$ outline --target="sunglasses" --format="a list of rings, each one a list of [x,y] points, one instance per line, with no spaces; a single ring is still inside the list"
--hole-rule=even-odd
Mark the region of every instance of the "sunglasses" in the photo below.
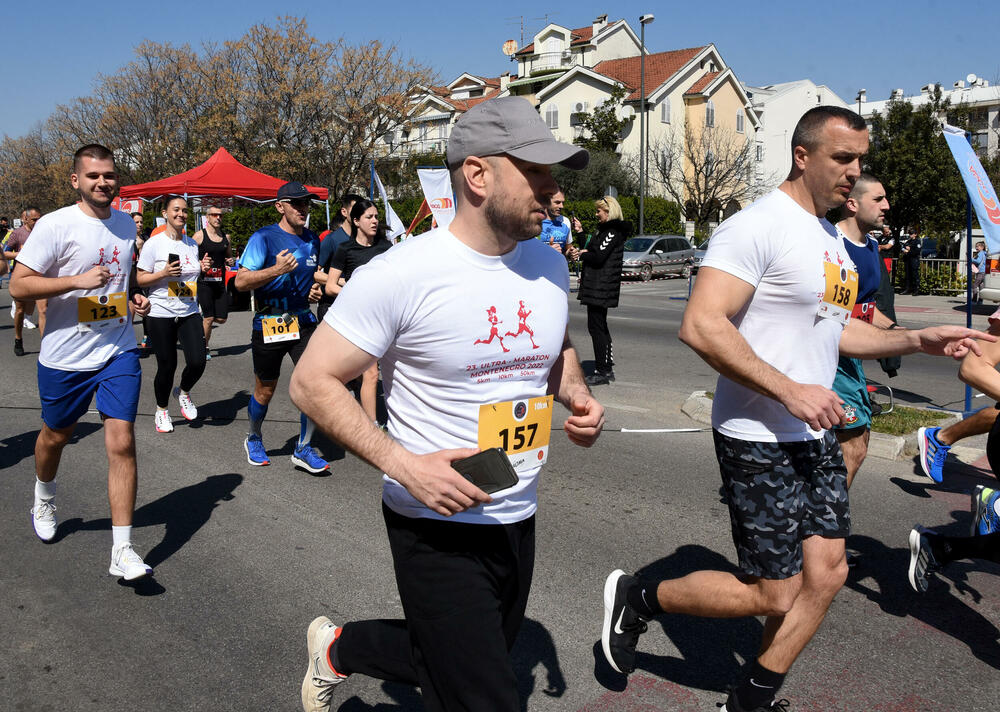
[[[223,214],[221,213],[210,213],[206,216],[212,218],[221,218]]]
[[[308,208],[311,202],[307,199],[287,199],[289,200],[278,201],[281,202],[287,203],[296,208]]]

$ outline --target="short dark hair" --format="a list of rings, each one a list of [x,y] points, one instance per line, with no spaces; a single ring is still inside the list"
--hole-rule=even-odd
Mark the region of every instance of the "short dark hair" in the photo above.
[[[363,196],[352,193],[345,193],[340,200],[340,207],[348,210],[351,206],[359,201],[364,200]]]
[[[853,130],[859,131],[867,128],[865,121],[859,114],[849,109],[833,106],[824,105],[815,107],[806,112],[799,120],[793,132],[791,146],[793,154],[796,147],[801,146],[810,151],[816,150],[820,141],[820,133],[827,122],[836,119],[842,120]]]
[[[106,147],[100,144],[93,143],[82,146],[74,153],[73,160],[73,170],[78,171],[80,160],[84,157],[90,157],[99,160],[111,160],[114,165],[115,159],[113,152]]]
[[[349,216],[350,223],[349,232],[351,238],[354,239],[357,235],[358,229],[353,220],[360,218],[369,208],[376,206],[373,202],[365,198],[359,198],[354,204]]]
[[[131,214],[130,212],[130,217],[134,217],[138,216],[142,217],[144,213],[140,212],[132,212]]]
[[[850,193],[849,197],[857,199],[858,198],[865,193],[870,185],[876,183],[881,183],[881,181],[871,174],[867,172],[862,171],[859,175],[854,184]]]
[[[40,215],[42,214],[41,210],[35,206],[29,206],[23,209],[23,214],[33,213],[31,212],[37,213]]]

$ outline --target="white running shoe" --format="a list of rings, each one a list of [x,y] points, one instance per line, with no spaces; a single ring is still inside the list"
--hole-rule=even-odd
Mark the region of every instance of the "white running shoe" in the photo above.
[[[307,645],[309,656],[307,669],[301,688],[301,701],[304,712],[324,712],[331,709],[333,688],[348,677],[332,669],[328,659],[328,650],[341,633],[342,628],[334,625],[326,616],[320,616],[313,620],[308,629],[307,636]]]
[[[154,421],[156,431],[160,433],[170,433],[174,430],[170,416],[167,410],[158,410],[155,412]]]
[[[175,387],[174,394],[178,399],[182,415],[186,420],[191,421],[197,418],[198,414],[197,408],[191,399],[189,394],[181,392],[180,389]]]
[[[57,525],[55,514],[56,508],[53,503],[54,499],[43,499],[35,498],[35,505],[31,510],[33,524],[34,530],[39,539],[45,542],[51,541],[55,536]]]
[[[23,319],[23,328],[30,330],[36,329],[37,327],[26,315]]]
[[[121,577],[128,581],[134,580],[151,574],[152,570],[133,549],[131,543],[127,543],[120,546],[113,548],[109,570],[109,574]]]

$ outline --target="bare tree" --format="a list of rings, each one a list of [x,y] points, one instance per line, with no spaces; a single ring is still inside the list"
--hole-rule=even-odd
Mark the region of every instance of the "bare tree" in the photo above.
[[[698,133],[687,127],[682,138],[669,134],[651,143],[650,180],[684,208],[686,218],[701,226],[719,219],[720,212],[726,212],[737,206],[743,207],[758,195],[762,182],[755,178],[756,163],[754,142],[745,136],[723,128],[704,128]]]

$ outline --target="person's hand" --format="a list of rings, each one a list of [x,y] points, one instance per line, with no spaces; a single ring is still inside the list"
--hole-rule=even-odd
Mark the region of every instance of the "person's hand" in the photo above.
[[[992,342],[997,342],[997,337],[988,333],[957,326],[945,325],[922,329],[916,332],[920,340],[920,350],[925,353],[943,356],[949,356],[957,360],[964,358],[970,351],[978,356],[983,355],[976,339]]]
[[[480,451],[471,447],[438,451],[424,455],[413,455],[401,476],[395,478],[413,497],[432,510],[444,516],[449,516],[480,504],[492,502],[492,498],[451,467],[453,461],[477,454]]]
[[[562,253],[563,249],[563,244],[553,242],[548,245],[556,251],[560,253]]]
[[[319,302],[322,296],[323,292],[323,288],[317,283],[313,283],[309,290],[308,299],[309,303],[315,303]]]
[[[779,400],[792,415],[808,424],[814,430],[827,430],[842,423],[844,414],[842,406],[843,402],[832,390],[816,384],[805,384],[793,383],[788,393]]]
[[[179,260],[178,262],[167,262],[161,273],[165,277],[180,277],[182,273]]]
[[[578,233],[582,233],[583,229],[581,224],[578,218],[574,217],[572,220],[572,228],[574,232]]]
[[[76,283],[76,289],[89,290],[100,288],[106,285],[110,278],[110,271],[106,266],[98,265],[88,271],[78,276]]]
[[[580,250],[576,246],[572,245],[567,249],[567,255],[571,261],[575,261],[579,260]]]
[[[292,272],[297,268],[298,264],[297,260],[294,255],[289,250],[285,249],[280,252],[276,255],[276,260],[275,265],[278,269],[280,274],[286,274]]]
[[[135,315],[142,317],[147,316],[151,308],[151,304],[148,298],[142,294],[138,293],[133,293],[129,304],[131,312]]]
[[[206,253],[203,257],[200,262],[200,266],[203,273],[207,273],[209,271],[213,268],[213,261],[210,255]]]
[[[570,404],[571,414],[564,423],[564,430],[569,438],[574,444],[584,447],[591,447],[595,442],[602,431],[605,420],[603,406],[587,392],[581,391],[573,396]]]

